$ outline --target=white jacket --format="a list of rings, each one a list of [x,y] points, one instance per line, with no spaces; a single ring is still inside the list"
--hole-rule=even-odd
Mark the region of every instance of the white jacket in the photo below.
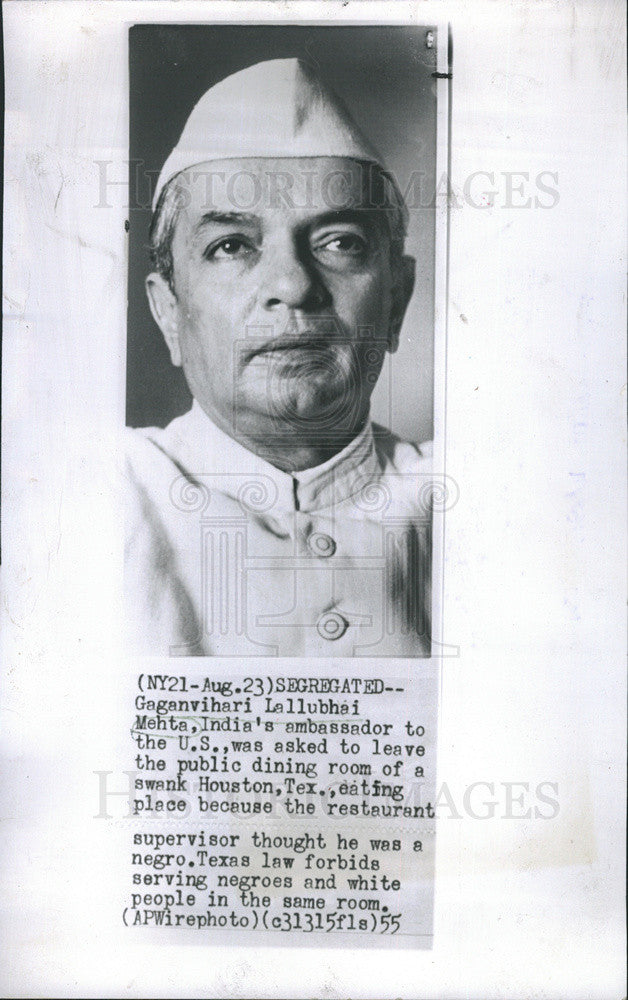
[[[430,655],[431,483],[429,461],[420,450],[371,423],[342,452],[315,468],[288,475],[256,456],[218,429],[195,401],[191,410],[162,429],[152,428],[127,431],[127,472],[129,490],[125,582],[131,644],[135,651],[155,655],[385,657]]]

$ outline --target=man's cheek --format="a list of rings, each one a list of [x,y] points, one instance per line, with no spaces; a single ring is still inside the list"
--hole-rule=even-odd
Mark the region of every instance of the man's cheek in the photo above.
[[[210,329],[202,322],[202,318],[190,311],[185,327],[180,336],[180,341],[183,359],[187,360],[198,368],[205,369],[207,365],[207,360],[215,350],[214,340]]]
[[[384,303],[388,297],[389,289],[388,283],[384,281],[383,276],[379,274],[366,276],[360,286],[355,297],[356,308],[361,314],[370,313],[374,316],[380,312]]]
[[[355,312],[356,324],[358,331],[361,335],[361,339],[365,336],[378,336],[385,328],[388,309],[388,302],[383,289],[379,293],[374,295],[366,301],[362,302],[360,308]]]

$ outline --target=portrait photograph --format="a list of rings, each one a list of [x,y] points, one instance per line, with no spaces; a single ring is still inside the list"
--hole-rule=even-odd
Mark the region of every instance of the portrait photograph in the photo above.
[[[429,657],[431,648],[433,474],[433,470],[435,255],[437,142],[446,150],[446,136],[437,136],[437,50],[448,45],[434,27],[186,25],[141,24],[129,32],[130,108],[127,394],[129,510],[126,567],[130,643],[140,652],[177,655],[368,657]]]

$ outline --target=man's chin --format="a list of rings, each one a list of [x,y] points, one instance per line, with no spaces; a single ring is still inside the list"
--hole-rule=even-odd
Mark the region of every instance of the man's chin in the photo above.
[[[329,373],[322,374],[318,377],[305,378],[289,371],[283,378],[274,380],[263,397],[255,399],[255,405],[246,407],[250,419],[257,410],[259,422],[267,426],[270,433],[276,432],[291,437],[306,433],[309,438],[313,433],[338,432],[356,425],[364,408],[362,394],[356,391],[355,385],[338,378],[330,378]]]

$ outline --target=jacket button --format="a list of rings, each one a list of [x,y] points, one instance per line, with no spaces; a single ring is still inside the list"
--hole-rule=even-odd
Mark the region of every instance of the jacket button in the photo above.
[[[321,637],[328,640],[335,640],[344,635],[349,625],[346,619],[340,614],[336,612],[329,612],[322,615],[317,624],[317,629]]]
[[[308,539],[308,545],[313,554],[325,558],[332,556],[336,550],[336,543],[332,537],[322,532],[313,532]]]

